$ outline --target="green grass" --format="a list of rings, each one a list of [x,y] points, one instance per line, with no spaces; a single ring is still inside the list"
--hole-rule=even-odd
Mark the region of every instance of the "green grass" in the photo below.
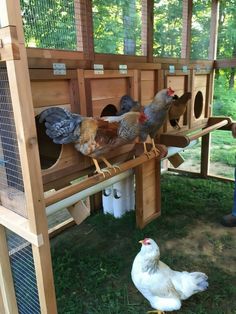
[[[183,302],[183,306],[178,313],[193,314],[235,314],[236,304],[236,283],[235,267],[236,263],[235,230],[224,228],[219,223],[221,216],[229,212],[232,206],[233,192],[233,184],[210,180],[195,179],[178,175],[164,174],[162,178],[162,216],[151,223],[142,230],[136,229],[134,212],[128,213],[121,219],[115,219],[111,216],[98,213],[90,217],[82,224],[74,227],[61,234],[51,241],[53,265],[59,314],[121,314],[125,313],[142,314],[151,309],[149,304],[133,285],[130,276],[130,272],[133,260],[140,247],[138,240],[148,237],[154,238],[159,244],[161,251],[161,259],[171,267],[177,270],[202,271],[208,273],[210,285],[208,291],[198,294]]]

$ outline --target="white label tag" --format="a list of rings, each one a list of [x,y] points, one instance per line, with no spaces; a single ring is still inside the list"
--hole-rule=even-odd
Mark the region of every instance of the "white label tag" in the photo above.
[[[53,74],[56,75],[66,75],[66,64],[62,63],[53,63]]]
[[[173,65],[169,65],[169,73],[175,73],[175,66]]]
[[[188,72],[188,68],[187,65],[184,65],[182,68],[183,73],[187,73]]]
[[[103,64],[94,64],[94,73],[97,74],[104,74],[104,68]]]
[[[127,74],[127,65],[121,64],[119,66],[119,73],[122,74]]]

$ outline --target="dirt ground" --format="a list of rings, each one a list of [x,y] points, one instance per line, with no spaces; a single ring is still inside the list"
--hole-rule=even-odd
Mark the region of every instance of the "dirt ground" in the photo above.
[[[202,255],[205,255],[219,268],[223,270],[228,273],[235,273],[236,269],[236,232],[235,228],[226,228],[218,224],[207,224],[202,222],[195,225],[193,230],[191,230],[188,236],[182,239],[170,240],[165,243],[165,247],[169,250],[177,247],[180,252],[182,251],[197,260],[204,258]],[[199,254],[200,251],[203,254]]]

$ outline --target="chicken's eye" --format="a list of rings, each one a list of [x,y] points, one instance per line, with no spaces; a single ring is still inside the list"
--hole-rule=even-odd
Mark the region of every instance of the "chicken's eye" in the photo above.
[[[151,245],[151,243],[150,242],[146,242],[147,245]]]

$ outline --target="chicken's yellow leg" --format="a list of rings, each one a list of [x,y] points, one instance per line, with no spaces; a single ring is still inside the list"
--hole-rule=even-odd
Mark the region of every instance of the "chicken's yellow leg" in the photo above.
[[[165,314],[165,312],[158,310],[152,310],[154,311],[149,311],[146,313],[151,314]]]
[[[116,169],[115,168],[119,169],[120,171],[120,167],[117,165],[112,165],[106,158],[102,157],[100,157],[102,161],[106,164],[107,167],[113,169],[116,173]]]
[[[101,169],[99,165],[97,160],[94,158],[91,159],[93,160],[96,170],[96,172],[99,173],[103,174],[104,178],[105,176],[105,172],[108,172],[111,176],[111,172],[110,171],[106,169],[102,170]]]
[[[155,139],[151,139],[152,141],[152,149],[155,153],[156,156],[159,156],[160,152],[156,147],[154,140]]]
[[[150,154],[147,150],[146,142],[143,142],[144,150],[144,154],[149,158],[150,158]]]

